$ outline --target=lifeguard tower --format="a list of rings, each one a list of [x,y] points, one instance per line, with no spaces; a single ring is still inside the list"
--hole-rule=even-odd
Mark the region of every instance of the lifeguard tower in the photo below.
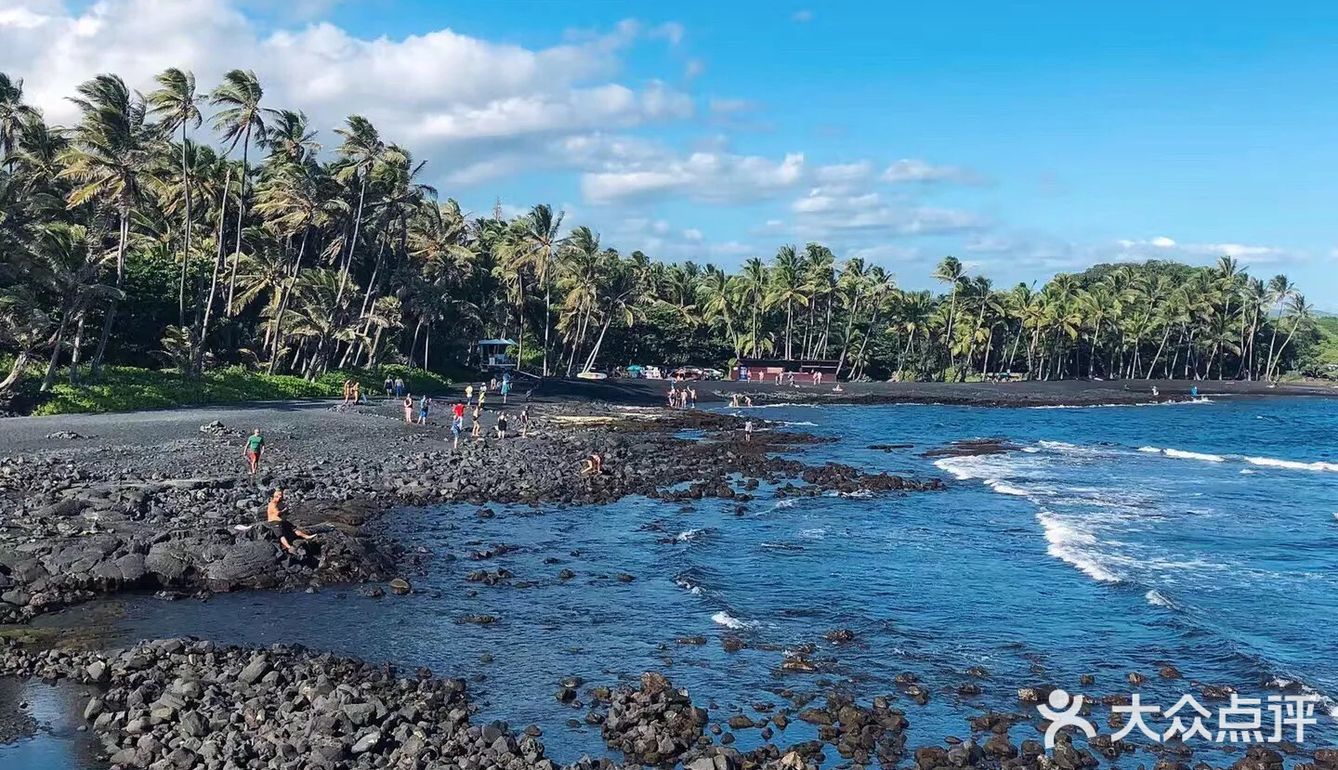
[[[508,349],[518,344],[513,340],[497,338],[481,340],[477,343],[481,368],[492,370],[500,370],[507,371],[516,369],[518,363],[508,353]]]

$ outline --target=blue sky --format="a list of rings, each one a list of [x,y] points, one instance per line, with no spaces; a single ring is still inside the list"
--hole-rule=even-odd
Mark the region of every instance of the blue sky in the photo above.
[[[1038,280],[1097,261],[1156,257],[1208,263],[1229,252],[1258,274],[1288,273],[1320,308],[1338,309],[1335,148],[1338,5],[1317,3],[827,2],[682,2],[671,4],[553,0],[474,2],[307,0],[283,5],[255,0],[111,0],[98,4],[0,0],[0,68],[19,72],[43,101],[104,68],[143,78],[169,64],[193,67],[204,84],[232,65],[255,68],[278,105],[304,108],[326,129],[356,110],[429,162],[429,180],[475,211],[501,200],[509,211],[542,200],[567,209],[570,224],[590,224],[621,250],[730,266],[789,242],[824,241],[838,253],[883,264],[907,287],[926,286],[933,262],[950,253],[1002,284]]]

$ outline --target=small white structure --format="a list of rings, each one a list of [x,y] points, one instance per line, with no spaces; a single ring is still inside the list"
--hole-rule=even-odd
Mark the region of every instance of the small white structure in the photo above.
[[[478,347],[480,364],[482,368],[489,369],[511,370],[517,368],[517,362],[509,355],[508,350],[518,344],[513,340],[500,338],[479,340]]]

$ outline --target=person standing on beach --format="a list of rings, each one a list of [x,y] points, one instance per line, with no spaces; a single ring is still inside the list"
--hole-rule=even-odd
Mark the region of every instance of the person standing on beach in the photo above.
[[[505,412],[499,411],[496,422],[496,435],[499,440],[505,440],[508,426],[508,421]]]
[[[396,397],[402,396],[404,394],[405,386],[403,380],[397,377],[394,381],[394,392]]]
[[[476,406],[472,414],[471,437],[479,441],[482,437],[482,429],[481,424],[482,408]]]
[[[503,404],[506,404],[508,399],[509,393],[511,389],[511,383],[509,377],[504,377],[500,386],[500,392]]]
[[[481,385],[479,389],[477,401],[477,406],[481,409],[483,409],[487,393],[485,389]]]
[[[460,434],[463,429],[463,418],[462,414],[456,414],[452,416],[451,431],[453,442],[453,449],[458,449],[459,440]]]
[[[243,454],[249,464],[251,475],[257,475],[259,465],[264,449],[264,439],[259,428],[255,428],[253,433],[247,440]]]
[[[388,375],[383,382],[385,398],[387,399],[391,398],[394,386],[393,380]]]
[[[363,398],[359,381],[353,379],[351,387],[351,396],[352,404],[355,405],[361,404]]]
[[[420,400],[418,410],[418,424],[422,425],[426,425],[430,410],[431,404],[431,400],[427,395],[423,395]]]
[[[473,401],[474,387],[472,383],[471,383],[466,386],[465,391],[465,400],[467,403]]]
[[[413,424],[413,399],[411,394],[405,394],[402,404],[404,412],[404,419],[407,424]]]
[[[527,437],[531,421],[530,413],[530,409],[528,405],[523,407],[523,408],[519,416],[520,428],[520,435],[522,438]]]
[[[745,442],[751,442],[754,429],[754,424],[752,420],[746,420],[744,426]]]

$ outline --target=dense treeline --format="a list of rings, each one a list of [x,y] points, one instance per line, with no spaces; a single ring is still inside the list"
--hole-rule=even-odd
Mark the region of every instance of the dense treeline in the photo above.
[[[1266,282],[1247,276],[1229,256],[1210,269],[1166,263],[1101,265],[1079,275],[1060,274],[1038,291],[1024,284],[1002,292],[949,256],[935,272],[944,292],[901,291],[883,269],[853,258],[840,262],[821,244],[781,248],[771,260],[750,259],[734,275],[710,265],[660,263],[637,251],[624,257],[586,226],[564,231],[562,213],[540,204],[523,215],[470,217],[421,181],[423,165],[360,116],[350,116],[324,148],[303,112],[269,107],[255,74],[235,69],[207,94],[189,73],[169,68],[146,95],[133,91],[116,75],[101,75],[81,85],[72,99],[81,116],[73,127],[54,127],[24,101],[21,81],[0,74],[0,347],[13,361],[0,394],[28,375],[47,389],[61,376],[73,383],[95,379],[103,365],[169,366],[186,373],[230,363],[317,378],[328,370],[396,363],[435,368],[471,361],[473,340],[494,336],[513,337],[527,369],[550,375],[634,363],[722,365],[735,356],[839,359],[842,377],[958,378],[1007,370],[1035,378],[1102,377],[1270,378],[1296,367],[1314,337],[1310,306],[1283,275]]]

